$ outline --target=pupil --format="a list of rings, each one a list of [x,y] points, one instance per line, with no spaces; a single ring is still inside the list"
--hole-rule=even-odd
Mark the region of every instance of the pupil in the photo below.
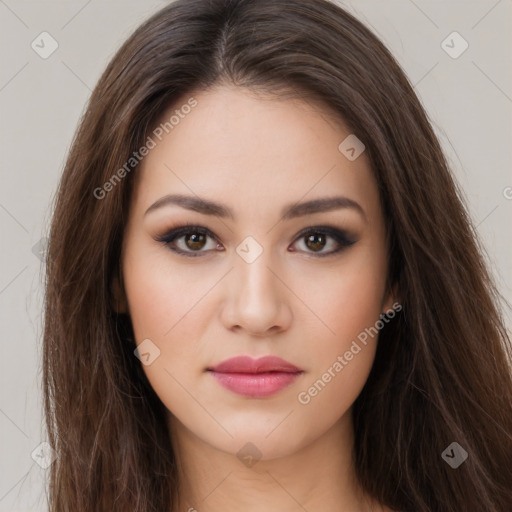
[[[204,243],[204,236],[206,235],[195,233],[194,234],[186,236],[186,240],[187,246],[191,249],[199,249],[203,247]]]
[[[308,241],[307,243],[309,248],[314,250],[323,248],[325,244],[325,235],[321,234],[314,234],[307,237]],[[312,242],[312,244],[309,243]]]

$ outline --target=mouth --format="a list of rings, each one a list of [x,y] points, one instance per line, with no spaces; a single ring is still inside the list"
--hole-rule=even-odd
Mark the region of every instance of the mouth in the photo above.
[[[275,394],[292,384],[305,371],[280,358],[272,356],[266,356],[258,359],[254,359],[248,356],[239,356],[225,361],[214,367],[207,368],[207,370],[221,386],[236,394],[252,398],[264,398]]]

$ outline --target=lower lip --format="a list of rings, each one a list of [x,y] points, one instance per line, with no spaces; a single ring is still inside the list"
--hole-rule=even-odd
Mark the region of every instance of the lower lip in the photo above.
[[[274,372],[253,374],[247,373],[224,373],[211,371],[212,376],[224,387],[229,390],[240,395],[253,398],[262,398],[270,396],[285,388],[295,381],[302,372],[291,373],[285,372]]]

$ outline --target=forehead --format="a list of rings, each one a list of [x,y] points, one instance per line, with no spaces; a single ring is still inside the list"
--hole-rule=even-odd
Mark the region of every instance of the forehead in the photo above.
[[[162,195],[175,192],[191,193],[202,197],[224,199],[236,209],[251,206],[251,211],[256,212],[271,202],[281,204],[338,193],[351,197],[359,202],[374,202],[377,198],[377,190],[365,152],[351,162],[339,149],[339,144],[351,135],[341,119],[319,102],[310,100],[267,96],[239,87],[220,86],[207,90],[196,91],[183,97],[163,113],[158,124],[150,135],[155,144],[143,160],[139,169],[139,197],[146,204]]]

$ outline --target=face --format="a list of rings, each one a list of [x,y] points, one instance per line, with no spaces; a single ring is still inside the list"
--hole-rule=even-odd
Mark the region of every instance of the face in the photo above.
[[[124,240],[122,262],[125,295],[123,308],[129,312],[145,372],[154,390],[168,409],[170,425],[203,443],[235,455],[248,441],[257,447],[263,460],[294,453],[321,436],[348,415],[367,378],[374,359],[377,337],[361,342],[361,333],[374,325],[394,301],[385,288],[387,267],[387,244],[378,191],[365,154],[350,160],[337,148],[350,133],[319,104],[297,100],[263,97],[242,88],[219,87],[189,95],[162,116],[164,123],[178,110],[172,129],[156,131],[151,136],[155,144],[137,169],[136,184]],[[328,198],[342,198],[320,207],[311,201]],[[249,356],[246,360],[220,364],[239,356]],[[285,361],[268,359],[254,360],[270,355]],[[179,202],[168,196],[183,196]]]

